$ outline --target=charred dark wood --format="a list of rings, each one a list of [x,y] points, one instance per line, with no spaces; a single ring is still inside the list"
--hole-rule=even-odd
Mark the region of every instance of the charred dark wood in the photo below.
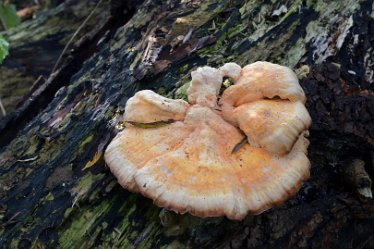
[[[81,38],[69,51],[70,51],[57,71],[53,72],[47,81],[41,76],[34,82],[29,92],[27,92],[18,105],[19,105],[16,111],[12,112],[1,120],[0,125],[0,133],[4,134],[0,139],[0,146],[5,145],[16,135],[18,130],[22,127],[32,118],[53,99],[56,91],[67,85],[71,77],[81,68],[84,61],[93,54],[99,41],[102,42],[111,37],[116,29],[127,21],[133,15],[133,6],[125,3],[120,4],[115,4],[115,16],[108,15],[110,16],[100,24],[93,30]],[[56,57],[50,61],[52,62],[57,61]],[[29,63],[28,66],[36,66],[32,63]],[[47,71],[42,74],[45,75]]]

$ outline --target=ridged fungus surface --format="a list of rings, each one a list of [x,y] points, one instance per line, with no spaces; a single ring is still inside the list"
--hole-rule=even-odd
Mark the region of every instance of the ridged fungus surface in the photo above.
[[[187,91],[188,101],[169,99],[148,90],[138,92],[127,103],[124,116],[126,128],[115,137],[106,150],[105,159],[112,172],[123,187],[152,199],[156,205],[181,213],[187,212],[200,217],[226,216],[230,219],[241,220],[249,213],[258,214],[284,201],[296,193],[303,181],[309,177],[310,163],[306,155],[309,142],[306,138],[311,119],[304,105],[306,98],[294,72],[286,67],[266,62],[256,62],[242,68],[234,63],[228,63],[218,69],[206,66],[199,68],[191,73],[192,81]],[[234,83],[219,96],[223,78],[228,76]]]

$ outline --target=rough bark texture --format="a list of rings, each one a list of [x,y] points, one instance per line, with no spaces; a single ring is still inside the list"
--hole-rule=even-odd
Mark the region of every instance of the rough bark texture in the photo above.
[[[22,23],[17,27],[3,34],[10,44],[10,56],[0,67],[0,97],[7,112],[15,111],[17,105],[21,105],[23,100],[27,99],[48,77],[59,56],[67,43],[77,29],[99,1],[92,1],[85,0],[81,1],[67,1],[57,6],[51,2],[48,6],[51,9],[41,10],[35,13],[35,20]],[[100,23],[104,23],[109,15],[108,1],[103,1],[95,12],[95,14],[75,37],[73,41],[77,41],[95,27],[100,27]],[[26,1],[15,2],[18,8],[26,7]],[[79,71],[79,65],[74,72]],[[86,58],[81,58],[82,62]],[[71,45],[70,49],[74,49]]]
[[[97,24],[66,58],[55,74],[39,85],[30,98],[24,100],[16,112],[1,120],[0,181],[0,247],[7,248],[374,248],[374,200],[360,200],[354,189],[344,181],[344,161],[349,158],[360,158],[365,161],[366,170],[373,179],[374,115],[373,53],[374,41],[374,20],[373,1],[261,1],[257,0],[239,1],[147,1],[125,2],[113,0],[104,4],[111,7],[107,20]],[[265,60],[289,66],[297,70],[308,99],[307,106],[313,119],[311,130],[309,154],[312,164],[311,179],[306,182],[296,196],[280,206],[257,216],[248,216],[244,221],[236,222],[222,218],[200,219],[186,215],[178,217],[170,216],[173,221],[165,227],[160,224],[159,215],[160,209],[138,194],[129,193],[120,187],[106,167],[102,157],[103,150],[117,131],[118,121],[127,99],[140,89],[151,89],[170,97],[184,97],[191,70],[201,65],[218,66],[230,61],[244,65],[258,60]],[[10,42],[21,41],[32,49],[35,44],[9,32]],[[33,31],[42,17],[23,23],[30,27],[25,36]],[[1,79],[0,86],[13,79],[13,74]],[[92,167],[81,171],[90,161],[95,162]],[[10,57],[4,66],[9,65],[16,57]],[[52,68],[50,63],[43,68],[46,72]],[[71,25],[56,23],[58,27]],[[48,39],[42,36],[39,43]],[[84,63],[74,63],[85,59]]]

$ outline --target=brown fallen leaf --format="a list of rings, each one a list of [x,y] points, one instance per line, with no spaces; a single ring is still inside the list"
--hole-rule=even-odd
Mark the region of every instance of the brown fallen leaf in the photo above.
[[[84,171],[84,170],[89,168],[93,166],[101,157],[103,153],[101,152],[96,152],[93,158],[91,159],[93,160],[88,161],[86,164],[81,170]]]

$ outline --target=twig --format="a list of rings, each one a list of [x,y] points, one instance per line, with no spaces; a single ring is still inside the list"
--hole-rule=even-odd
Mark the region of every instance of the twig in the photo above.
[[[19,212],[16,213],[10,218],[5,222],[1,224],[0,223],[0,227],[5,227],[16,222],[15,219],[19,214],[21,214],[20,210]]]
[[[77,29],[72,36],[65,46],[58,59],[53,68],[51,72],[51,74],[56,70],[63,56],[75,38],[82,29],[86,24],[91,17],[99,6],[103,1],[104,0],[100,0],[96,5],[92,11],[91,12]]]
[[[231,154],[233,154],[237,152],[242,146],[243,148],[243,146],[247,141],[247,136],[244,136],[242,140],[237,144],[236,144],[232,150]]]
[[[18,162],[27,162],[36,160],[38,157],[38,155],[35,156],[31,158],[24,159],[20,159],[16,161]]]
[[[1,98],[0,96],[0,109],[2,113],[3,116],[6,116],[6,111],[2,103]]]

